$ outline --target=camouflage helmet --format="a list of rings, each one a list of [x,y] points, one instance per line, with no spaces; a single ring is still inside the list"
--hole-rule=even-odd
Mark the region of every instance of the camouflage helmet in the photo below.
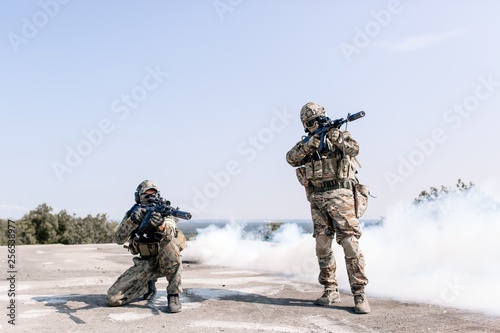
[[[304,125],[307,121],[317,118],[319,116],[325,116],[326,114],[323,106],[313,102],[309,102],[302,107],[300,114],[301,121]]]
[[[155,191],[159,194],[160,192],[157,186],[152,181],[148,180],[143,180],[138,186],[134,194],[136,203],[140,203],[141,201],[141,197],[147,190],[152,189],[157,190]]]

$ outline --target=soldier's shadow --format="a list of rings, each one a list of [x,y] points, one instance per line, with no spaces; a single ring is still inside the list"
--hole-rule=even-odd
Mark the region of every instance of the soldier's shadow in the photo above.
[[[315,299],[306,299],[282,297],[274,297],[253,293],[247,293],[229,289],[195,288],[185,289],[185,294],[187,294],[190,299],[194,299],[200,302],[211,300],[219,300],[249,303],[280,306],[310,308],[327,308],[327,307],[319,306],[314,303]],[[328,308],[332,308],[354,314],[353,306],[349,306],[345,303],[331,304]]]
[[[274,297],[253,293],[247,293],[235,290],[227,289],[203,288],[187,288],[181,296],[181,303],[184,309],[194,308],[198,304],[208,301],[217,300],[281,306],[304,307],[319,307],[310,299],[305,299]],[[77,324],[87,324],[84,320],[78,316],[78,312],[101,308],[114,309],[106,304],[106,295],[100,294],[89,294],[85,295],[75,294],[68,294],[66,295],[38,296],[31,298],[37,302],[44,303],[45,306],[54,308],[56,312],[67,315],[71,320]],[[167,295],[165,291],[159,291],[152,301],[146,301],[141,298],[138,298],[127,304],[121,306],[118,308],[125,308],[142,310],[147,309],[153,315],[159,315],[166,312]],[[343,310],[354,314],[352,307],[339,304],[329,306],[339,310]]]
[[[38,296],[31,298],[37,302],[44,303],[45,306],[54,308],[57,313],[65,314],[77,324],[85,324],[86,322],[77,316],[78,312],[92,309],[104,306],[106,305],[103,295],[94,295],[96,294],[86,295],[70,294],[68,295]]]
[[[113,309],[106,304],[106,295],[100,294],[89,294],[85,295],[73,294],[68,294],[66,295],[40,296],[31,298],[37,302],[44,303],[45,306],[54,308],[56,312],[67,315],[71,320],[77,324],[86,324],[86,322],[78,316],[78,312],[100,308]],[[155,307],[149,302],[145,301],[141,298],[137,298],[137,299],[127,304],[119,307],[121,308],[125,308],[148,309],[154,315],[159,315],[162,311]]]

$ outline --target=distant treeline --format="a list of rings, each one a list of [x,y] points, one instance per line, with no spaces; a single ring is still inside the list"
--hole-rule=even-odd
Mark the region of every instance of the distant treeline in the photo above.
[[[466,192],[470,190],[476,186],[474,183],[470,182],[468,184],[464,182],[459,178],[457,182],[454,189],[453,187],[447,187],[442,185],[440,188],[435,187],[431,187],[429,191],[425,190],[421,191],[417,198],[414,199],[413,204],[418,205],[437,201],[450,193],[455,192]]]
[[[15,221],[15,239],[16,245],[37,244],[52,244],[56,243],[65,244],[111,243],[113,242],[113,236],[118,226],[117,222],[108,221],[106,214],[98,214],[95,216],[88,215],[84,218],[68,214],[66,210],[62,210],[57,213],[53,213],[53,208],[44,203],[33,210],[24,215],[21,219]],[[7,235],[8,221],[4,219],[0,219],[0,245],[7,245]]]
[[[117,222],[108,221],[106,214],[98,214],[95,216],[88,215],[84,218],[68,214],[66,210],[62,210],[58,213],[52,213],[53,209],[44,203],[33,210],[24,215],[21,219],[15,221],[15,237],[16,245],[33,244],[52,244],[56,243],[67,244],[112,243],[114,234],[118,226]],[[437,187],[431,187],[429,191],[424,190],[414,199],[413,204],[418,205],[437,201],[451,192],[466,192],[476,186],[471,182],[465,183],[459,178],[454,188],[445,186]],[[0,245],[7,245],[7,235],[8,221],[0,218]],[[267,239],[281,224],[272,224],[272,223],[263,227],[272,229],[262,231]],[[194,237],[196,233],[183,231],[189,237]]]

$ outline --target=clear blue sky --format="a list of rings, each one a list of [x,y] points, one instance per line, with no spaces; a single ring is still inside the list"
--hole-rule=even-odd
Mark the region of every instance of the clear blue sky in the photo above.
[[[185,210],[192,210],[195,219],[217,218],[254,219],[309,218],[309,208],[293,169],[285,162],[285,154],[304,134],[298,115],[302,105],[312,100],[325,106],[331,118],[345,117],[348,112],[367,111],[365,118],[349,125],[349,131],[361,144],[359,181],[370,186],[375,196],[364,218],[379,218],[398,201],[409,202],[423,189],[441,185],[453,186],[458,178],[478,184],[498,196],[498,151],[500,115],[500,30],[498,1],[407,1],[251,1],[247,0],[167,1],[73,1],[64,0],[7,1],[0,2],[1,125],[0,140],[2,146],[0,217],[18,218],[41,203],[81,215],[103,213],[118,220],[133,203],[133,192],[140,181],[150,178],[160,186],[162,195]]]

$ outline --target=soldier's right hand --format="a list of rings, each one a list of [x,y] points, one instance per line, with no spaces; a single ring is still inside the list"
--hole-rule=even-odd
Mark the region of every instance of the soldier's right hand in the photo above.
[[[145,208],[141,207],[139,207],[132,213],[131,217],[132,221],[133,221],[138,224],[141,223],[145,216],[147,212]]]
[[[317,135],[312,136],[304,145],[305,150],[308,152],[317,150],[320,146],[320,138],[319,134],[315,134]]]

